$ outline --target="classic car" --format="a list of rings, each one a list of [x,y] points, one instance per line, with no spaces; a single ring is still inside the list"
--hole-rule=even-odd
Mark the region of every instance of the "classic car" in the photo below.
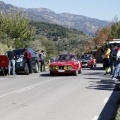
[[[49,67],[50,75],[52,75],[52,76],[56,74],[72,74],[76,76],[77,76],[78,72],[80,75],[82,68],[82,63],[78,60],[77,55],[73,54],[61,54],[57,56],[54,62],[50,63]]]
[[[85,54],[81,55],[79,60],[82,62],[82,67],[92,67],[90,68],[96,67],[96,60],[92,54]]]

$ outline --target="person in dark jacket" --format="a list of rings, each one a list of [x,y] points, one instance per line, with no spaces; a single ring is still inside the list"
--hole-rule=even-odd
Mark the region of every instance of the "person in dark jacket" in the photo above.
[[[43,71],[45,71],[45,54],[43,50],[42,50],[40,54],[39,55],[41,65],[39,66],[41,66],[40,69],[41,73]]]
[[[110,54],[110,63],[111,71],[111,75],[115,74],[114,73],[115,66],[116,62],[116,58],[117,50],[116,51],[117,47],[117,44],[115,42],[112,46]]]
[[[25,51],[24,54],[24,59],[26,59],[26,63],[28,64],[29,69],[29,73],[32,74],[33,70],[32,72],[33,68],[32,70],[32,56],[30,52],[25,48],[24,51]]]
[[[15,59],[17,59],[17,55],[14,53],[15,52],[11,50],[7,52],[8,60],[9,58],[8,70],[8,74],[11,75],[11,67],[12,69],[12,74],[15,75],[16,75],[15,68]]]

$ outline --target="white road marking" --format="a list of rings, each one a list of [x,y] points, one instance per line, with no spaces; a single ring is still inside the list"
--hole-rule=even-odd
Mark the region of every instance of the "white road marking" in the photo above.
[[[98,120],[99,117],[98,116],[94,116],[92,120]]]
[[[8,93],[0,96],[0,98],[10,95],[16,92],[13,92],[15,91]]]
[[[23,92],[31,89],[35,87],[29,87],[27,88],[26,88],[16,91],[16,93],[22,93]]]
[[[103,102],[104,104],[107,103],[107,102],[109,98],[105,98]]]
[[[92,120],[99,120],[99,117],[98,116],[94,116]],[[105,104],[106,104],[109,98],[105,98],[103,102]]]
[[[16,93],[20,93],[31,89],[39,85],[49,82],[53,81],[57,79],[64,78],[62,77],[57,78],[59,77],[56,78],[42,82],[36,84],[23,88],[22,89],[11,92],[5,94],[0,96],[0,98],[10,95]]]

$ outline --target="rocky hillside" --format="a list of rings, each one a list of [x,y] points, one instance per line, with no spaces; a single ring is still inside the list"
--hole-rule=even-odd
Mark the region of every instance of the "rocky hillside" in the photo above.
[[[107,26],[111,23],[110,21],[98,20],[99,19],[90,18],[86,16],[72,14],[68,13],[64,13],[58,14],[51,10],[46,8],[28,8],[30,9],[25,8],[21,8],[8,4],[5,3],[1,1],[0,4],[0,10],[4,10],[8,12],[12,9],[17,10],[22,10],[27,13],[31,20],[34,21],[50,23],[52,23],[56,24],[61,25],[68,28],[73,28],[83,32],[83,33],[91,35],[94,35],[97,29],[102,27]]]
[[[51,10],[44,8],[32,9],[32,8],[30,9],[25,9],[28,13],[31,19],[35,21],[41,21],[45,22],[52,23],[56,24],[61,25],[68,28],[74,28],[80,31],[81,31],[86,34],[93,35],[94,35],[97,29],[100,28],[105,27],[103,26],[107,26],[111,23],[107,21],[103,21],[101,20],[95,19],[80,15],[76,15],[68,13],[64,13],[58,14]]]

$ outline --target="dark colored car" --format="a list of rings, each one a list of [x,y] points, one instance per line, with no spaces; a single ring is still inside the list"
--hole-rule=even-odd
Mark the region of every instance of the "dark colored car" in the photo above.
[[[96,67],[96,60],[92,54],[83,54],[85,55],[81,55],[79,60],[82,62],[82,67],[92,67],[90,68]]]
[[[29,73],[29,68],[27,62],[26,64],[26,59],[24,59],[23,55],[24,57],[23,53],[24,55],[24,48],[19,48],[21,49],[15,49],[13,50],[17,56],[18,59],[16,61],[16,73],[23,72],[28,75]],[[32,57],[32,62],[33,72],[36,73],[39,71],[39,62],[37,57],[33,49],[31,48],[27,48],[27,50],[31,53]]]
[[[77,55],[73,54],[61,54],[56,57],[54,62],[50,63],[49,67],[50,73],[50,75],[59,74],[72,74],[76,76],[77,76],[78,72],[80,75],[82,68],[82,66],[80,61],[78,60]]]
[[[53,57],[50,59],[50,63],[54,62],[55,61],[55,57]]]

